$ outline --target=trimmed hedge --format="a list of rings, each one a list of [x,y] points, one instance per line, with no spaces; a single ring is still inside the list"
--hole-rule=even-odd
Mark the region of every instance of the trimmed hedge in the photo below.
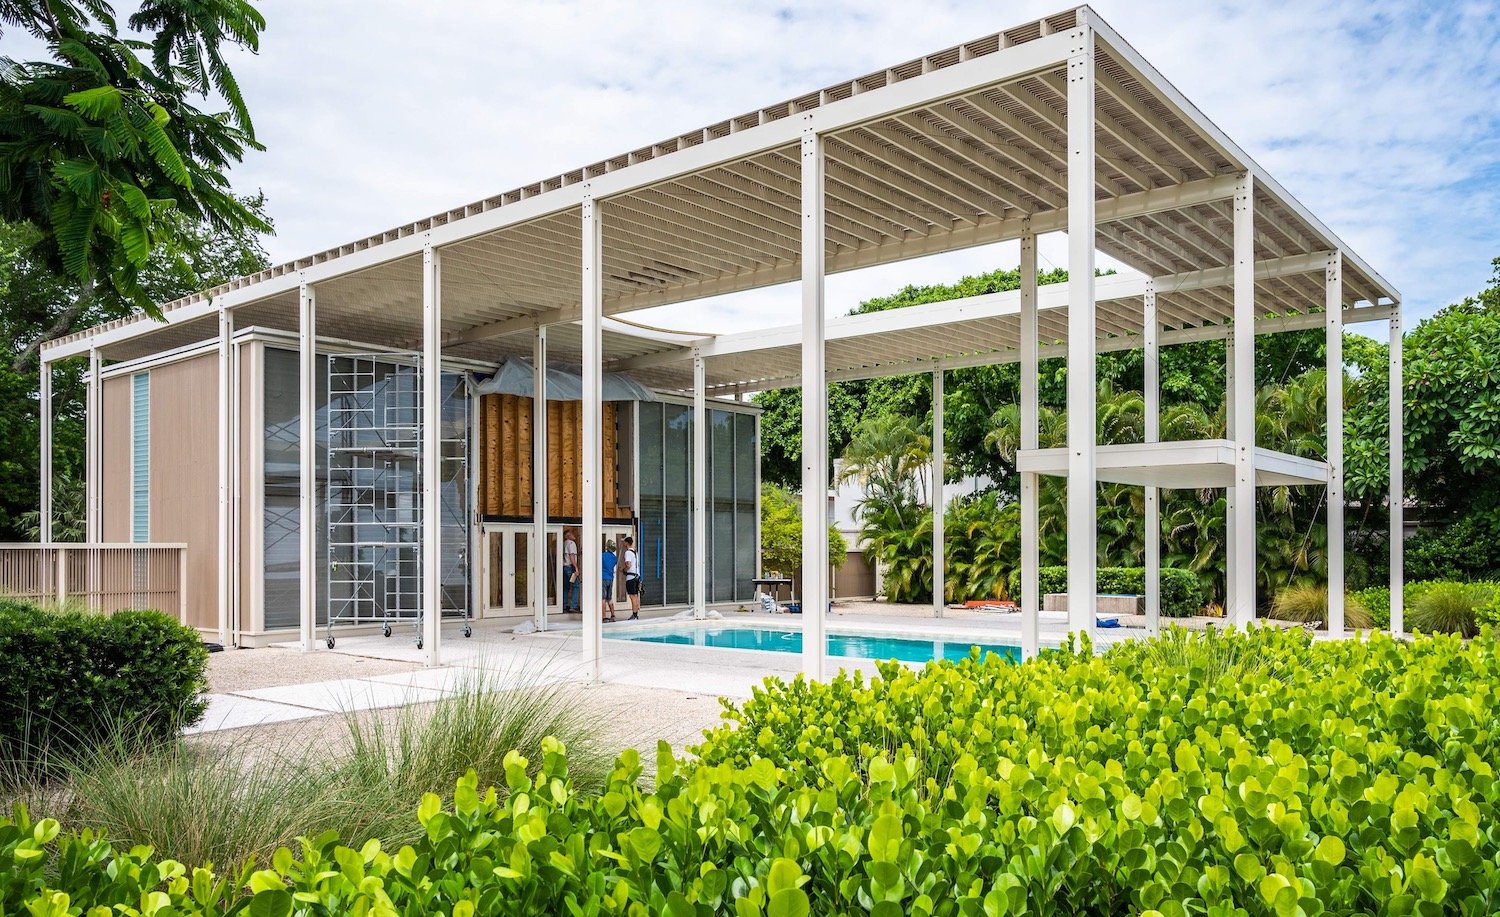
[[[123,611],[108,615],[72,610],[49,610],[24,602],[0,600],[0,760],[28,766],[64,759],[127,731],[133,741],[161,742],[178,736],[182,727],[198,722],[205,709],[207,651],[198,632],[157,611]]]
[[[136,913],[289,915],[293,914],[646,914],[805,917],[810,914],[1004,915],[1023,912],[1097,915],[1492,914],[1500,910],[1500,659],[1492,634],[1466,644],[1453,637],[1313,643],[1304,633],[1267,628],[1244,633],[1168,634],[1115,647],[1100,658],[1068,648],[1018,666],[992,657],[913,668],[882,664],[878,678],[842,674],[829,683],[770,681],[708,736],[695,762],[679,762],[661,745],[655,790],[643,790],[639,755],[623,753],[602,796],[579,795],[569,783],[563,746],[549,739],[536,777],[514,752],[506,759],[506,789],[499,794],[460,780],[451,809],[429,794],[418,809],[425,837],[392,853],[374,842],[346,848],[329,834],[277,854],[268,868],[216,872],[151,860],[149,848],[118,852],[94,834],[62,834],[54,822],[0,822],[0,913]]]
[[[1161,614],[1168,617],[1189,617],[1200,613],[1206,601],[1202,585],[1196,576],[1189,571],[1163,567],[1160,571],[1161,601]],[[1145,569],[1138,567],[1100,567],[1098,571],[1098,594],[1112,594],[1145,595]],[[1063,566],[1046,566],[1039,569],[1039,587],[1043,595],[1067,592],[1067,568]],[[1021,594],[1021,579],[1019,569],[1009,575],[1009,594],[1019,598]]]

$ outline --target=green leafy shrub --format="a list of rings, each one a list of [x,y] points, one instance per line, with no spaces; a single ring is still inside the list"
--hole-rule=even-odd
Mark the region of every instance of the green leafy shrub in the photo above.
[[[1161,568],[1160,573],[1161,597],[1161,613],[1168,617],[1186,617],[1198,614],[1204,605],[1204,590],[1199,578],[1189,571],[1173,568]],[[1145,595],[1145,569],[1138,567],[1100,567],[1098,571],[1098,593],[1103,594]],[[1063,566],[1046,566],[1039,569],[1038,581],[1042,595],[1067,592],[1067,568]],[[1020,570],[1010,573],[1009,586],[1010,594],[1017,597],[1021,595]]]
[[[993,657],[913,668],[882,664],[877,678],[845,673],[827,683],[768,681],[684,762],[659,747],[655,789],[644,789],[639,754],[624,752],[598,794],[574,787],[563,742],[543,740],[540,762],[506,754],[503,791],[484,790],[472,775],[459,781],[449,804],[429,793],[419,805],[420,836],[394,852],[375,842],[343,846],[335,833],[318,834],[273,858],[269,868],[219,872],[153,859],[148,847],[117,851],[101,838],[19,814],[0,828],[0,912],[46,914],[124,908],[189,915],[235,913],[536,914],[796,915],[825,914],[1287,914],[1491,914],[1500,909],[1500,795],[1494,763],[1500,753],[1500,658],[1493,643],[1442,636],[1401,643],[1379,634],[1366,641],[1313,642],[1302,632],[1268,628],[1133,640],[1097,657],[1070,647],[1019,666]]]
[[[104,615],[75,610],[53,610],[22,602],[0,601],[0,755],[13,769],[20,761],[26,768],[47,769],[81,751],[108,742],[124,729],[135,741],[153,743],[175,738],[183,727],[198,722],[205,710],[207,652],[198,633],[157,611],[125,611]]]
[[[1369,615],[1374,626],[1384,629],[1390,628],[1390,589],[1382,585],[1358,590],[1352,593],[1353,598],[1359,602]]]
[[[1478,631],[1478,612],[1495,598],[1497,587],[1494,583],[1468,583],[1441,581],[1427,584],[1409,606],[1406,624],[1410,629],[1430,633],[1452,633],[1467,637],[1475,636]]]
[[[1480,580],[1500,576],[1500,507],[1482,505],[1493,500],[1486,495],[1479,497],[1479,505],[1443,528],[1433,531],[1421,531],[1408,540],[1404,547],[1406,576],[1415,580]]]
[[[1270,618],[1303,623],[1320,622],[1326,624],[1328,615],[1328,590],[1326,584],[1293,584],[1278,592],[1270,607]],[[1346,593],[1344,612],[1345,626],[1351,629],[1368,630],[1374,625],[1373,618],[1356,593]]]

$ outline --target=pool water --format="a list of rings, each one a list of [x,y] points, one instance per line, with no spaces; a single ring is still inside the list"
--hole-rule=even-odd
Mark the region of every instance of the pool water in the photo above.
[[[1019,662],[1020,647],[964,641],[944,641],[838,633],[827,635],[827,652],[829,656],[922,663],[939,658],[952,661],[965,659],[976,646],[982,655],[993,653]],[[612,639],[679,645],[692,645],[801,654],[803,642],[802,632],[759,627],[711,627],[689,626],[678,630],[606,630],[605,636]]]

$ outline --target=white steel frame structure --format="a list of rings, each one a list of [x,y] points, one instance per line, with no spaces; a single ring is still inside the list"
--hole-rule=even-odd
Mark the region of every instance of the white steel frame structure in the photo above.
[[[1324,326],[1335,369],[1344,324],[1384,320],[1399,341],[1400,293],[1203,115],[1086,5],[809,93],[244,278],[165,306],[165,322],[127,318],[52,342],[43,349],[44,364],[87,353],[121,361],[203,340],[220,320],[300,332],[304,350],[304,399],[311,388],[311,343],[316,335],[422,351],[427,365],[528,353],[581,363],[584,386],[583,544],[595,544],[602,529],[598,423],[603,372],[630,371],[651,385],[707,396],[802,385],[804,669],[814,678],[827,672],[822,638],[828,601],[826,382],[1015,361],[1023,366],[1021,477],[1025,651],[1036,652],[1036,476],[1065,475],[1068,480],[1070,625],[1084,634],[1093,631],[1097,483],[1115,479],[1157,488],[1211,480],[1235,493],[1233,621],[1243,625],[1253,614],[1254,486],[1277,481],[1328,487],[1331,530],[1341,532],[1341,436],[1332,423],[1326,462],[1303,461],[1253,442],[1253,338],[1259,334]],[[1162,443],[1154,421],[1146,443],[1099,447],[1093,428],[1097,353],[1145,347],[1150,365],[1147,399],[1157,406],[1155,356],[1164,345],[1209,338],[1232,342],[1234,434],[1209,443]],[[1008,240],[1021,240],[1020,291],[826,321],[825,275]],[[649,332],[615,317],[635,310],[794,281],[800,283],[801,323],[752,333],[699,337]],[[1036,361],[1056,356],[1068,360],[1069,439],[1061,453],[1037,448]],[[1069,283],[1036,287],[1036,236],[1067,232]],[[1392,582],[1400,584],[1400,398],[1392,404]],[[600,673],[600,627],[586,615],[580,659],[593,677]],[[304,553],[304,645],[310,647],[314,564]],[[1096,252],[1124,263],[1140,276],[1094,277]],[[442,658],[437,614],[425,616],[427,661]],[[310,526],[312,469],[303,450],[304,531]],[[440,526],[424,527],[426,559],[440,557]],[[582,551],[583,582],[598,580],[596,552]],[[1342,631],[1341,591],[1333,590],[1329,629]],[[437,373],[427,373],[428,416],[437,416]],[[438,581],[429,568],[423,595],[435,607]],[[1342,554],[1330,555],[1331,583],[1342,583]],[[1399,346],[1392,351],[1392,391],[1400,392]],[[304,441],[312,442],[311,411],[303,407]],[[424,451],[435,463],[437,436],[425,436]],[[695,539],[704,539],[699,487]],[[1394,588],[1392,622],[1399,629],[1399,588]],[[1330,405],[1338,404],[1336,372],[1330,374]]]

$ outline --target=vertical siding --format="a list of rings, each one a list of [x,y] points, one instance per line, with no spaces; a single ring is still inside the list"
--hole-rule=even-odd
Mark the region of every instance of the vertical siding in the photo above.
[[[104,380],[101,399],[102,419],[101,456],[102,474],[100,539],[106,542],[121,543],[130,541],[131,397],[131,381],[127,375]]]
[[[151,537],[155,542],[187,544],[187,623],[194,627],[217,628],[218,539],[218,377],[217,354],[207,354],[151,369]]]

